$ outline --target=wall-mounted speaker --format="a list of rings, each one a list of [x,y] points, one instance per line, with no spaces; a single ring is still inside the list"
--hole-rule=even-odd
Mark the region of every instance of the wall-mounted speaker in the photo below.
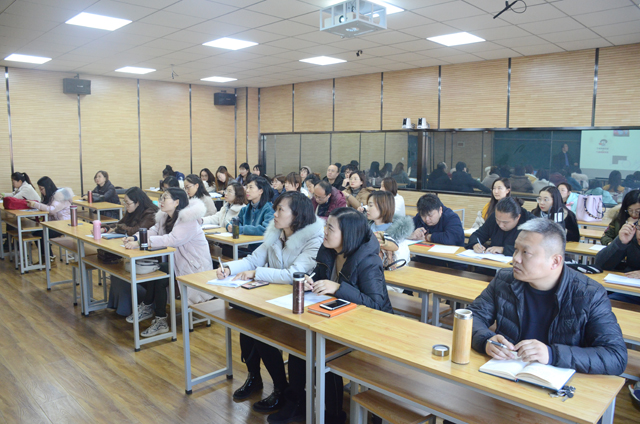
[[[63,93],[68,94],[72,94],[91,95],[91,80],[86,80],[74,78],[64,78],[63,81]]]
[[[214,105],[227,106],[232,106],[236,104],[236,95],[233,93],[219,92],[221,93],[214,93]]]

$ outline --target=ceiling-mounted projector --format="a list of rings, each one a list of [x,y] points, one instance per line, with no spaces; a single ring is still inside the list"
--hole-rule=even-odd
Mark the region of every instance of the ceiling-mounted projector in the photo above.
[[[386,7],[366,0],[349,0],[320,10],[320,30],[329,32],[345,38],[387,29],[386,18]]]

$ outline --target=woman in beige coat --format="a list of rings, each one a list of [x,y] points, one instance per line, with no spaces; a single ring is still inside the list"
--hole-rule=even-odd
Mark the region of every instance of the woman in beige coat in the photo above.
[[[366,186],[366,177],[364,171],[359,171],[351,173],[349,187],[342,192],[345,195],[348,206],[356,209],[367,204],[368,198],[371,192]]]

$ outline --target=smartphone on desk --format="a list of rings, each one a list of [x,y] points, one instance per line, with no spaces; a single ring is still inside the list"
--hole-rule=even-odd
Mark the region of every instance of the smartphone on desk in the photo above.
[[[256,288],[268,285],[270,284],[268,282],[260,281],[254,281],[252,282],[246,283],[241,285],[242,288],[250,290]]]
[[[154,252],[152,251],[157,251],[166,249],[166,247],[154,247],[156,248],[150,247],[152,248],[148,248],[147,251]]]
[[[335,301],[322,304],[318,305],[322,308],[333,311],[343,307],[349,305],[351,302],[340,299],[336,299]]]

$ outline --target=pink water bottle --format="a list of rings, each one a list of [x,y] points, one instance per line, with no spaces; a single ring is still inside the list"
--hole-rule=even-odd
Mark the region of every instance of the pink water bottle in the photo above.
[[[88,191],[87,196],[88,203],[93,203],[93,196],[91,191]]]
[[[98,240],[101,239],[101,233],[102,235],[101,228],[101,222],[98,220],[94,220],[93,223],[93,236],[94,240]]]

